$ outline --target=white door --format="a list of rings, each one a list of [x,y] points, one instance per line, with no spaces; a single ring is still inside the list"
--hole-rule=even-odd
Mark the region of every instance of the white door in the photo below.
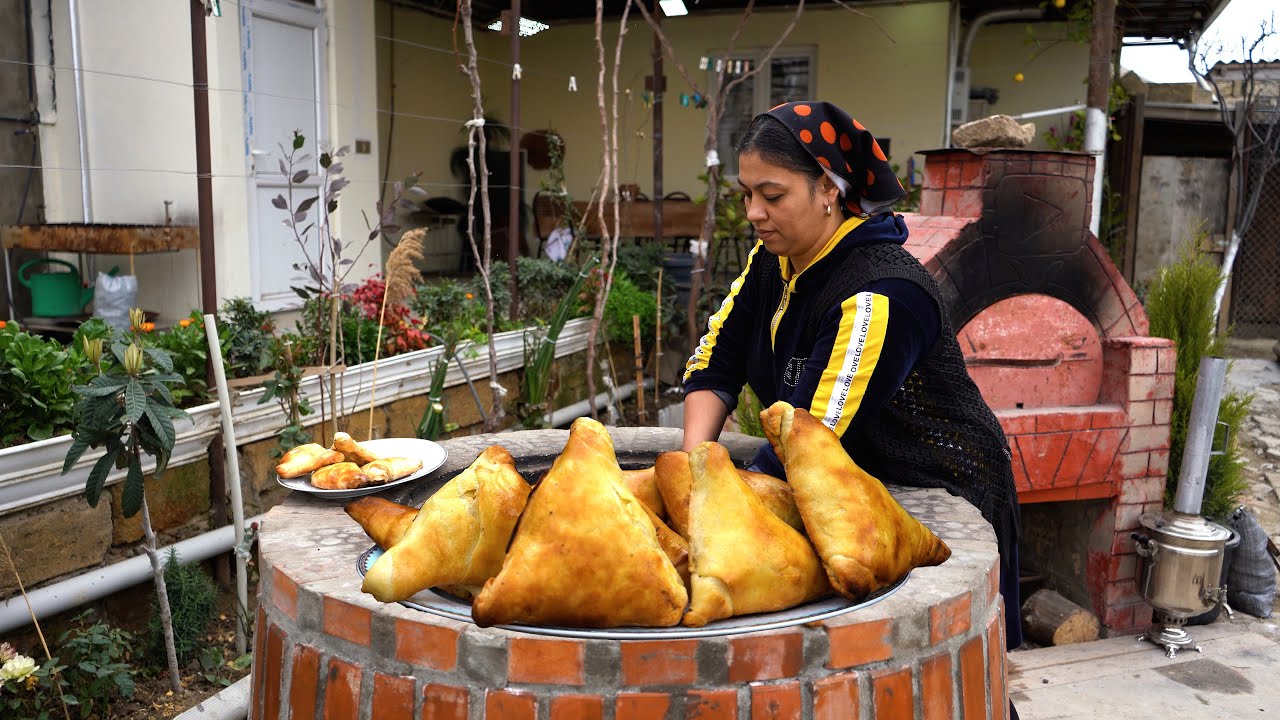
[[[290,212],[273,206],[272,199],[290,192],[281,170],[282,150],[289,151],[295,129],[305,137],[306,143],[296,156],[306,155],[310,160],[293,166],[293,171],[307,169],[311,174],[303,183],[294,186],[290,208],[319,193],[317,147],[327,147],[325,87],[326,44],[324,11],[311,2],[292,0],[255,0],[241,3],[242,50],[248,135],[246,144],[249,167],[251,270],[254,303],[261,309],[281,310],[299,307],[301,301],[291,288],[315,284],[306,277],[307,256],[316,261],[320,250],[313,230],[305,253],[291,229],[282,224]],[[314,221],[315,208],[308,219],[297,225],[301,229]]]

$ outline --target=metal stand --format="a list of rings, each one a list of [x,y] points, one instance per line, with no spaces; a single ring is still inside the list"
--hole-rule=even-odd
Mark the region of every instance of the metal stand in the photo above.
[[[1203,649],[1186,632],[1182,627],[1187,618],[1170,618],[1157,611],[1154,618],[1154,623],[1145,633],[1138,637],[1138,641],[1148,641],[1156,645],[1163,647],[1168,658],[1174,658],[1178,650],[1189,648],[1201,653]]]

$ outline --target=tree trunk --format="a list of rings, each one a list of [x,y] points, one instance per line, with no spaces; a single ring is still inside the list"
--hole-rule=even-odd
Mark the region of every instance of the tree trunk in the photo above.
[[[150,519],[148,505],[144,494],[141,509],[141,517],[145,540],[144,548],[150,560],[157,594],[171,689],[178,693],[182,688],[177,659],[173,631],[172,618],[164,575],[164,569],[158,553],[155,536]]]
[[[1056,646],[1098,640],[1100,628],[1097,616],[1050,589],[1042,589],[1031,596],[1023,605],[1022,610],[1026,634],[1034,640],[1044,645]]]

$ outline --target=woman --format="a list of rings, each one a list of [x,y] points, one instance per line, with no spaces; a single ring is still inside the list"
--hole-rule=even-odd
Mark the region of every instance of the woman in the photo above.
[[[935,281],[903,247],[908,235],[903,219],[887,209],[906,194],[871,133],[839,108],[825,102],[794,102],[781,105],[753,119],[739,145],[739,176],[747,211],[759,239],[685,369],[685,450],[717,437],[744,383],[749,383],[765,407],[781,399],[809,411],[837,433],[853,461],[882,481],[893,484],[943,488],[972,502],[995,529],[1001,553],[1001,591],[1005,599],[1007,647],[1021,645],[1017,551],[1020,526],[1009,452],[1001,427],[969,376]],[[782,464],[766,442],[753,459],[752,468],[783,478]]]

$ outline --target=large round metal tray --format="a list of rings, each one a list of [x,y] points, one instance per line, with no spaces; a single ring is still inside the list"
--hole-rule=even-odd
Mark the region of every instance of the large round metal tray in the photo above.
[[[828,597],[780,611],[735,617],[711,622],[700,628],[678,626],[666,628],[625,627],[605,629],[578,628],[519,624],[497,626],[504,629],[532,634],[585,639],[654,640],[697,638],[765,631],[803,624],[840,615],[873,605],[897,591],[909,578],[910,574],[858,603],[839,596]],[[457,621],[473,623],[470,604],[442,591],[433,588],[419,593],[400,603],[406,607]],[[357,570],[362,578],[383,552],[376,544],[357,557]]]

